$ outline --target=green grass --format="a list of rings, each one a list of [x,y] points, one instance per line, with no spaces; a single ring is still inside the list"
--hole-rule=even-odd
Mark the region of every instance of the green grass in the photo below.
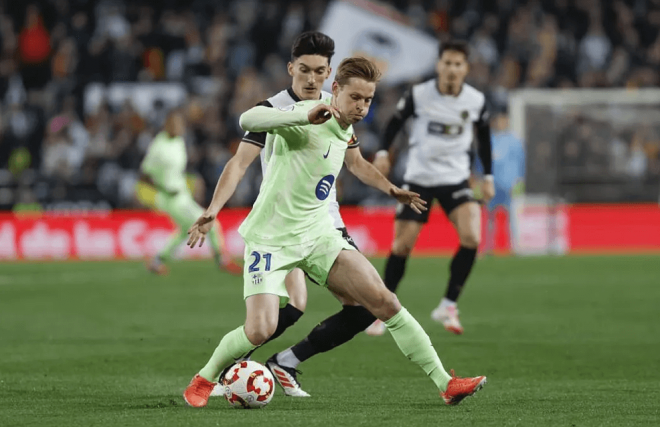
[[[429,315],[444,290],[448,259],[412,259],[400,291],[400,300],[427,330],[446,367],[462,375],[488,374],[489,383],[478,395],[456,407],[443,406],[431,381],[401,355],[390,336],[372,338],[362,334],[344,346],[303,363],[302,386],[313,395],[308,399],[286,398],[279,389],[267,409],[251,411],[231,409],[222,398],[213,398],[207,409],[186,408],[180,395],[194,373],[204,364],[222,335],[244,321],[241,280],[215,271],[209,262],[178,262],[167,278],[148,276],[141,264],[125,262],[84,263],[0,264],[0,426],[185,426],[427,426],[531,426],[617,426],[660,425],[660,257],[633,257],[497,258],[479,260],[460,305],[465,336],[453,336],[431,321]],[[300,339],[317,323],[340,307],[328,293],[311,285],[307,314],[278,340],[256,351],[259,362]],[[383,260],[374,261],[381,270]]]

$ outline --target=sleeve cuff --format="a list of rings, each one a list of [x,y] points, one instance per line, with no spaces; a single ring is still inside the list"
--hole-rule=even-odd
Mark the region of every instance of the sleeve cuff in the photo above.
[[[244,138],[240,141],[243,142],[248,143],[259,147],[260,148],[264,148],[265,146],[266,145],[262,143],[257,141],[245,138]]]

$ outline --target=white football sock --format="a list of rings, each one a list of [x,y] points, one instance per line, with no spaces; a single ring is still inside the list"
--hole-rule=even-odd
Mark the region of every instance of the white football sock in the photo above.
[[[292,368],[296,368],[301,362],[295,355],[290,348],[278,353],[276,358],[277,362],[282,366]]]

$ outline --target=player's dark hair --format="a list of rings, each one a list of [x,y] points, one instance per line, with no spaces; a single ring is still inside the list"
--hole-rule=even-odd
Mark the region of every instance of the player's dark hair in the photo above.
[[[445,51],[454,51],[462,53],[465,55],[466,61],[469,57],[469,47],[466,41],[459,40],[452,40],[445,42],[441,43],[439,49],[439,57],[441,57]]]
[[[334,54],[335,44],[333,39],[323,33],[314,31],[301,33],[293,43],[291,51],[291,62],[304,55],[318,55],[326,57],[329,65]]]
[[[381,73],[375,63],[363,57],[351,57],[343,60],[342,61],[337,69],[335,80],[340,86],[347,84],[349,79],[353,77],[359,78],[367,81],[377,83],[381,77]]]

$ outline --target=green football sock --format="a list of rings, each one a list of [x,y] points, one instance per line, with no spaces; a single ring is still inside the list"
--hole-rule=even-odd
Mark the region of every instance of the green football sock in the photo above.
[[[171,235],[165,247],[158,253],[158,257],[163,261],[166,261],[172,258],[175,250],[188,239],[187,230],[180,229]]]
[[[221,249],[221,245],[219,235],[220,230],[219,229],[218,224],[217,224],[207,233],[208,239],[212,248],[214,257],[217,263],[220,264],[221,262],[221,258],[222,254]]]
[[[240,358],[250,351],[257,347],[250,342],[244,330],[243,326],[240,327],[226,334],[223,338],[204,368],[199,371],[199,375],[209,381],[216,382],[221,371],[236,360]]]
[[[410,360],[421,367],[441,391],[445,391],[448,383],[451,377],[445,370],[428,336],[421,326],[407,310],[403,307],[395,316],[384,322],[403,354]]]

